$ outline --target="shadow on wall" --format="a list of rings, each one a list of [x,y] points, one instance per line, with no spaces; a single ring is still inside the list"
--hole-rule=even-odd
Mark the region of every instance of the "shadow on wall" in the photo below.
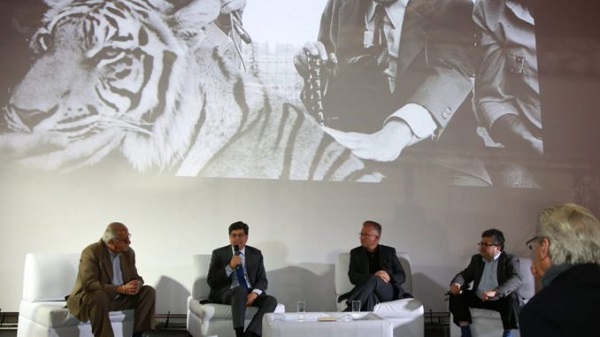
[[[441,285],[429,276],[420,272],[413,274],[413,292],[414,297],[419,299],[425,306],[425,311],[446,312],[448,311],[448,305],[445,294],[448,290],[448,287],[444,284]],[[444,267],[436,267],[436,273],[440,274],[440,270],[451,269],[455,269],[457,268]],[[448,283],[451,281],[448,278]]]
[[[306,301],[307,311],[337,311],[335,304],[334,271],[334,264],[302,264],[299,266],[290,266],[268,272],[269,286],[268,292],[277,298],[278,302],[284,304],[286,308],[286,312],[296,312],[296,301],[301,300]],[[312,270],[320,270],[324,272],[320,274],[317,274]]]
[[[171,314],[176,314],[185,313],[186,307],[187,299],[190,294],[186,287],[176,280],[166,276],[161,276],[155,286],[157,299],[156,300],[156,314],[167,314],[170,308],[183,308],[181,312],[171,312]],[[207,282],[205,278],[203,282]]]

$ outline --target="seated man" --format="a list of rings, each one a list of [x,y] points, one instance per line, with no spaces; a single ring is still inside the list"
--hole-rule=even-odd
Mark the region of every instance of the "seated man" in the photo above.
[[[543,209],[539,214],[536,235],[526,243],[534,253],[532,269],[536,277],[541,278],[542,288],[521,310],[519,318],[521,337],[539,336],[552,337],[574,336],[581,337],[598,336],[598,326],[600,294],[600,221],[590,210],[575,204],[563,204]]]
[[[272,296],[265,294],[268,284],[261,251],[253,247],[247,246],[249,226],[243,222],[239,221],[229,225],[229,245],[213,250],[207,280],[210,287],[209,299],[216,303],[228,304],[232,306],[233,326],[237,337],[253,337],[262,335],[262,318],[265,313],[273,312],[277,305],[277,300]],[[258,307],[258,311],[252,319],[244,333],[244,324],[247,306],[253,306]]]
[[[155,330],[155,290],[151,286],[145,285],[142,278],[138,275],[135,263],[135,253],[130,247],[130,235],[126,226],[118,222],[113,222],[107,227],[101,240],[86,247],[81,254],[78,274],[73,290],[67,300],[67,306],[72,315],[81,321],[90,321],[94,337],[113,337],[114,335],[109,317],[109,312],[128,309],[134,309],[134,337],[141,336],[144,331]]]
[[[490,309],[500,312],[504,329],[503,337],[512,337],[512,330],[518,328],[518,319],[519,309],[523,301],[518,291],[522,283],[523,277],[520,271],[519,258],[504,252],[505,237],[499,229],[490,229],[483,232],[481,241],[479,244],[480,254],[473,255],[467,268],[460,272],[452,279],[449,290],[450,296],[449,309],[454,318],[454,323],[461,327],[461,337],[471,337],[470,325],[472,322],[469,307]],[[472,289],[464,289],[470,282],[474,282]]]
[[[348,293],[340,296],[339,300],[347,299],[348,307],[345,311],[351,311],[351,303],[354,299],[361,302],[361,311],[373,311],[376,304],[412,296],[404,291],[402,286],[406,278],[405,273],[396,254],[395,248],[379,244],[381,233],[381,225],[374,221],[364,221],[360,235],[361,246],[355,248],[350,251],[350,261],[348,274],[350,282],[356,286]]]

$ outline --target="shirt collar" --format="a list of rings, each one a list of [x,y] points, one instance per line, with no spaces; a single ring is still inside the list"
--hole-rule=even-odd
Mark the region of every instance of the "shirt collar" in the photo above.
[[[398,23],[403,19],[404,10],[409,0],[399,0],[386,7],[386,14],[390,22],[395,29]],[[367,12],[367,17],[369,23],[373,22],[374,18],[375,10],[377,4],[373,1]]]
[[[525,7],[521,4],[517,2],[509,0],[506,1],[506,5],[514,14],[514,15],[523,21],[528,23],[532,25],[534,24],[534,19],[531,14],[528,8]]]
[[[482,261],[485,263],[492,263],[498,260],[498,259],[502,253],[502,251],[498,252],[498,254],[494,256],[492,261],[486,261],[482,256]]]

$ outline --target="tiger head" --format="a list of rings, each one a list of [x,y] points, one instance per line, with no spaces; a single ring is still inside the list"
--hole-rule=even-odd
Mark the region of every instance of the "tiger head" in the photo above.
[[[220,0],[194,0],[179,8],[164,0],[45,0],[49,8],[40,27],[32,39],[32,45],[37,57],[27,74],[14,89],[2,117],[3,123],[9,132],[37,133],[60,133],[68,137],[68,146],[62,150],[27,159],[28,164],[47,169],[72,169],[94,164],[117,150],[139,170],[155,169],[164,170],[184,156],[192,141],[191,137],[202,118],[203,103],[202,89],[195,77],[201,64],[195,60],[203,48],[208,50],[212,47],[202,43],[206,26],[217,18],[220,8]]]

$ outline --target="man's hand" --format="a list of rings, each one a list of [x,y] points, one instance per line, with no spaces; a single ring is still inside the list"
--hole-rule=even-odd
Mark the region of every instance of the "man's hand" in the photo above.
[[[308,59],[307,54],[320,57],[325,65],[337,64],[337,59],[334,53],[328,55],[324,45],[318,41],[313,41],[311,42],[307,42],[300,51],[298,51],[294,57],[294,65],[298,73],[304,78],[308,77],[309,72],[308,63]]]
[[[251,306],[258,297],[258,294],[255,292],[250,292],[247,297],[246,307],[247,306]]]
[[[390,277],[388,273],[384,270],[380,270],[376,272],[375,275],[384,281],[385,283],[389,283],[390,279]]]
[[[458,283],[453,283],[452,285],[451,283],[449,290],[451,294],[456,295],[460,294],[461,290],[461,285]]]
[[[403,149],[412,142],[413,134],[409,126],[403,121],[399,119],[393,119],[386,123],[382,129],[372,134],[367,134],[352,132],[345,132],[325,127],[323,128],[325,132],[332,136],[337,142],[351,150],[357,157],[364,159],[385,162],[393,161],[398,158]]]
[[[221,6],[220,13],[223,14],[229,14],[234,11],[238,10],[242,10],[245,8],[246,4],[246,0],[221,0]]]
[[[495,298],[497,293],[495,289],[491,290],[489,290],[482,293],[482,301],[487,301]]]
[[[238,255],[233,255],[233,256],[229,264],[230,268],[234,269],[238,266],[242,264],[241,257]]]
[[[0,135],[0,159],[21,159],[27,157],[62,149],[68,145],[68,138],[64,135],[53,133],[9,133]]]
[[[136,295],[140,290],[142,285],[140,281],[136,280],[133,280],[121,286],[121,294],[126,295]]]

